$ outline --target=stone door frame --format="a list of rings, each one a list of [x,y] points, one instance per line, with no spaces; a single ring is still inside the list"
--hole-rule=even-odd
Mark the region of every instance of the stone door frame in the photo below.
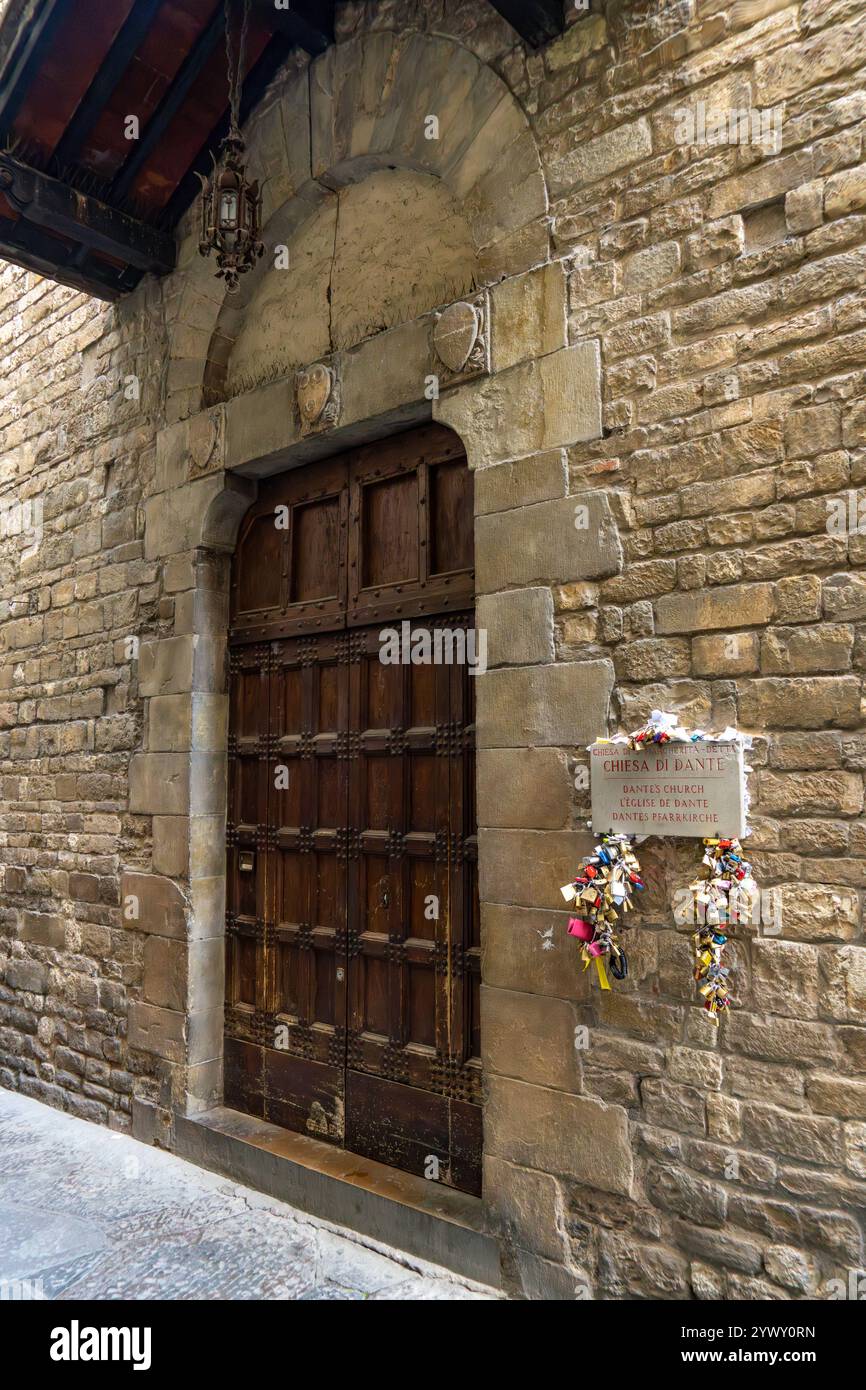
[[[159,1101],[135,1104],[141,1137],[159,1135],[158,1109],[192,1116],[222,1103],[224,964],[228,586],[230,564],[240,524],[257,493],[257,479],[432,420],[454,429],[477,476],[484,472],[494,492],[515,487],[524,472],[538,478],[542,499],[521,510],[521,540],[532,547],[533,526],[555,546],[563,526],[572,527],[565,449],[601,435],[598,342],[566,343],[566,288],[563,266],[549,263],[500,283],[482,300],[487,354],[455,376],[437,356],[434,334],[439,315],[429,313],[325,360],[333,380],[336,408],[324,424],[308,427],[299,416],[295,381],[279,380],[169,426],[157,435],[156,491],[145,502],[145,556],[160,563],[162,594],[173,606],[173,623],[163,636],[140,643],[139,689],[145,705],[145,746],[130,762],[130,812],[153,817],[153,872],[124,874],[123,903],[135,901],[135,914],[124,922],[144,936],[142,997],[130,1005],[129,1044],[150,1055],[162,1081]],[[496,692],[509,660],[505,624],[492,624],[487,675],[479,677],[479,749],[494,748],[499,759],[515,750],[564,741],[556,726],[534,732],[525,724],[534,681],[587,680],[595,663],[547,664],[522,667],[528,689],[511,714],[500,708]],[[503,517],[515,519],[517,511],[485,513],[485,504],[475,503],[476,592],[493,620],[499,592],[532,593],[516,569],[516,538],[497,534]],[[531,326],[522,346],[527,358],[496,371],[496,326],[518,299]],[[479,802],[479,874],[483,912],[485,885],[498,874],[496,843],[488,850],[484,805]],[[606,493],[592,492],[601,568],[611,572],[620,562],[604,545],[609,516]],[[605,711],[610,684],[600,671],[600,698]],[[509,996],[516,1011],[533,996]],[[430,378],[435,378],[439,394],[428,400]],[[559,331],[551,336],[551,304]],[[569,858],[578,837],[569,831]]]

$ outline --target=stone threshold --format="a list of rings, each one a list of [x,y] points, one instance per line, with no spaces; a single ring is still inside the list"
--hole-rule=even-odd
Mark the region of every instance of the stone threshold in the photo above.
[[[494,1289],[502,1287],[498,1242],[483,1230],[481,1200],[313,1139],[221,1106],[190,1117],[176,1115],[173,1153],[285,1202],[314,1217],[342,1226]]]

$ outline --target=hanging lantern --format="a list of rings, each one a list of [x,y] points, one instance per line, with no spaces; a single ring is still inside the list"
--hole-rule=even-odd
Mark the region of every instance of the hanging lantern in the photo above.
[[[230,112],[230,129],[220,148],[219,157],[213,157],[213,172],[209,180],[198,174],[202,187],[201,229],[199,251],[205,258],[215,251],[218,268],[217,278],[225,278],[228,293],[237,293],[240,276],[248,272],[263,254],[265,248],[260,236],[262,195],[257,181],[247,181],[244,161],[245,147],[239,127],[239,108],[249,1],[245,0],[237,56],[233,57],[230,33],[230,0],[226,0],[226,41]]]
[[[247,181],[243,162],[244,144],[238,130],[231,130],[221,146],[219,159],[215,159],[213,173],[209,181],[198,175],[203,185],[201,230],[199,252],[206,257],[215,251],[218,268],[217,277],[225,277],[227,290],[231,293],[237,292],[240,276],[248,272],[264,253],[264,244],[260,238],[261,205],[262,199],[258,181]]]

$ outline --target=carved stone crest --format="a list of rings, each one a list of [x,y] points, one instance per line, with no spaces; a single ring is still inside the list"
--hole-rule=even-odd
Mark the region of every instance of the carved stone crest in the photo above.
[[[437,315],[432,336],[433,346],[438,357],[449,372],[457,375],[488,370],[486,319],[486,303],[483,295],[474,301],[458,301]]]
[[[191,478],[201,476],[223,466],[224,448],[224,408],[220,406],[212,410],[202,413],[191,420],[188,428],[187,447],[189,463],[188,473]]]
[[[323,363],[316,363],[296,374],[296,393],[302,432],[306,433],[335,424],[339,413],[338,384],[336,374],[333,369]]]

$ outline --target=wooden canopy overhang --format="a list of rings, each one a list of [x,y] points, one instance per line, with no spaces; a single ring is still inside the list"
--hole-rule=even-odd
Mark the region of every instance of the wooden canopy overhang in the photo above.
[[[224,0],[8,0],[0,28],[0,256],[52,279],[109,300],[133,289],[145,272],[164,274],[175,266],[175,226],[199,190],[196,172],[206,174],[228,126]],[[316,57],[334,41],[334,0],[251,0],[241,111],[242,121],[254,107],[270,81],[296,48]],[[562,32],[564,0],[491,0],[495,7],[530,45],[539,46]]]

